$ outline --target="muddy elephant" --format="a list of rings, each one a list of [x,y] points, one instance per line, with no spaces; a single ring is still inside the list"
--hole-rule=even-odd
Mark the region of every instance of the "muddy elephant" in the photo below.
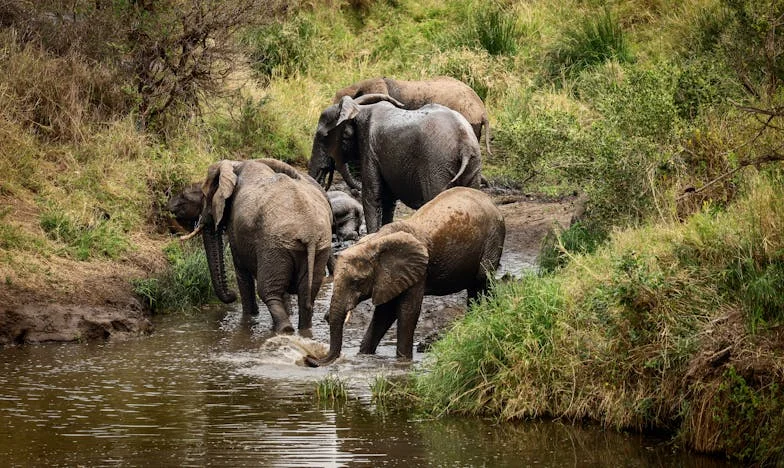
[[[490,127],[487,113],[484,103],[474,90],[463,82],[451,77],[441,76],[429,80],[415,81],[399,80],[383,77],[372,78],[355,83],[336,92],[333,103],[338,103],[345,95],[354,98],[369,94],[387,94],[403,104],[406,109],[417,109],[427,104],[441,104],[462,114],[470,124],[476,136],[477,140],[481,140],[482,127],[485,127],[485,141],[487,153],[490,154],[489,142],[490,138]]]
[[[347,168],[347,160],[358,160],[361,166],[362,202],[368,234],[375,232],[384,224],[391,223],[397,200],[416,210],[444,190],[454,186],[479,187],[481,175],[481,158],[479,145],[466,119],[457,112],[437,104],[430,104],[416,110],[405,110],[400,103],[386,95],[372,94],[353,99],[347,96],[321,113],[314,139],[309,169],[309,174],[322,184],[331,174],[331,169],[323,162],[330,159],[349,185],[352,178]],[[347,155],[343,132],[349,129],[352,137],[351,150]]]
[[[335,190],[326,192],[332,209],[333,217],[333,234],[339,242],[347,241],[349,240],[353,241],[358,239],[360,234],[360,229],[364,218],[362,205],[350,195],[342,191]]]
[[[414,330],[420,314],[424,295],[445,295],[467,289],[469,302],[487,289],[490,275],[498,268],[505,237],[504,217],[489,196],[478,190],[462,187],[456,187],[443,192],[422,207],[409,218],[386,225],[376,233],[367,236],[338,255],[333,284],[333,293],[328,314],[330,330],[330,347],[327,356],[322,359],[309,356],[306,361],[311,366],[328,365],[339,357],[342,347],[343,329],[348,313],[361,301],[371,298],[375,307],[372,318],[360,346],[359,353],[374,354],[381,339],[397,319],[397,357],[407,359],[412,359]]]
[[[200,225],[190,236],[201,230],[214,290],[219,299],[227,303],[235,301],[237,296],[228,289],[223,254],[223,231],[227,234],[230,246],[244,314],[258,314],[256,293],[267,306],[272,317],[274,331],[281,333],[290,333],[294,331],[289,319],[287,294],[297,294],[299,313],[298,330],[311,329],[313,303],[322,283],[325,267],[331,254],[331,208],[322,190],[285,163],[275,160],[259,160],[239,161],[223,160],[209,167],[202,189],[204,195]]]

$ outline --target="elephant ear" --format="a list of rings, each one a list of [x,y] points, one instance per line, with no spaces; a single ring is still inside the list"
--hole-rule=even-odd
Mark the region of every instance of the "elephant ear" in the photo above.
[[[425,280],[429,256],[425,245],[410,234],[405,232],[396,232],[388,235],[378,236],[372,241],[377,244],[377,248],[372,295],[372,301],[374,305],[383,304],[393,299],[418,282]]]
[[[216,229],[223,219],[226,202],[232,195],[236,185],[237,176],[234,172],[234,162],[227,160],[223,160],[218,163],[212,165],[208,170],[208,176],[205,182],[203,190],[207,198],[208,208],[211,208],[212,216],[215,221]],[[213,193],[211,199],[209,193]]]
[[[330,132],[342,124],[355,118],[359,112],[359,108],[353,99],[348,96],[344,96],[337,105],[338,105],[338,115],[336,119],[326,124],[324,130],[325,133]]]

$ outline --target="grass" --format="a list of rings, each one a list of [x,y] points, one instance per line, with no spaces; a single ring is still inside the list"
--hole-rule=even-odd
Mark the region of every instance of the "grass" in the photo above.
[[[683,224],[660,225],[614,233],[608,244],[593,254],[579,254],[556,275],[528,276],[518,282],[497,285],[494,295],[474,307],[467,317],[435,345],[424,372],[420,373],[413,384],[422,408],[431,408],[436,414],[453,413],[488,416],[506,419],[541,417],[589,418],[613,428],[670,430],[689,445],[707,451],[722,451],[741,459],[767,462],[784,455],[780,434],[782,362],[776,332],[784,321],[779,297],[784,297],[784,282],[778,280],[783,260],[784,238],[779,227],[784,220],[784,184],[779,176],[764,176],[755,181],[747,196],[725,211],[707,210]]]
[[[208,267],[206,256],[202,247],[195,241],[191,241],[184,245],[175,240],[164,249],[169,263],[169,268],[158,276],[139,279],[133,281],[134,292],[145,301],[146,307],[154,313],[186,310],[203,304],[215,299]],[[231,273],[231,268],[227,268],[227,274]],[[227,261],[228,266],[232,263]]]
[[[330,374],[317,382],[316,387],[314,391],[315,397],[318,401],[323,403],[330,402],[334,403],[339,402],[346,402],[348,399],[347,385],[343,379],[336,375]]]

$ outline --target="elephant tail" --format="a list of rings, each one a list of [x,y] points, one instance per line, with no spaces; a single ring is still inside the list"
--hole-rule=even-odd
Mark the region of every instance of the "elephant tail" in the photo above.
[[[450,181],[446,188],[450,188],[454,187],[459,179],[465,171],[472,156],[472,154],[464,148],[461,152],[461,165],[457,173]]]
[[[488,156],[491,156],[490,143],[491,138],[490,131],[490,127],[489,120],[486,114],[482,116],[482,121],[481,125],[486,129],[484,133],[485,137],[486,151]]]

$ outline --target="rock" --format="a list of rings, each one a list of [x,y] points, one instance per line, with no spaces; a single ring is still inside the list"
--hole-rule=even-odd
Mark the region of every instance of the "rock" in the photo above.
[[[86,341],[100,339],[121,339],[151,332],[153,327],[149,319],[142,311],[104,306],[82,306],[47,304],[25,304],[20,306],[4,307],[0,308],[0,346],[30,343]]]

